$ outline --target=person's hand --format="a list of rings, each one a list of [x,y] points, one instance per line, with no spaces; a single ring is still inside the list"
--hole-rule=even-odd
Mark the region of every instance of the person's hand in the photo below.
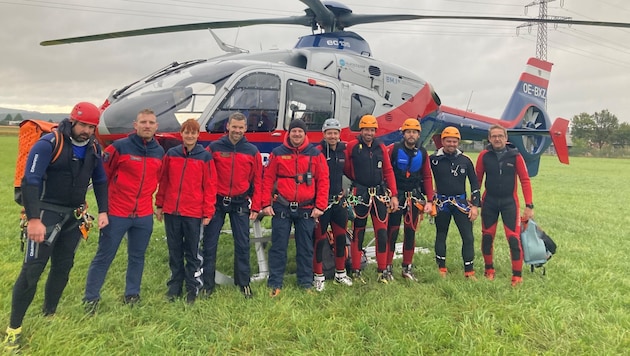
[[[534,213],[533,209],[529,208],[526,207],[523,213],[523,220],[527,221],[530,219],[534,217]]]
[[[155,212],[155,215],[158,221],[162,222],[163,220],[163,209],[161,208],[157,208]]]
[[[37,218],[29,219],[27,227],[27,238],[37,243],[42,243],[44,240],[46,229],[45,225],[41,221],[41,220]]]
[[[427,201],[424,207],[424,213],[430,214],[432,210],[433,206],[432,202],[428,201]]]
[[[397,197],[396,196],[392,196],[389,203],[389,211],[392,212],[399,210],[399,202]]]
[[[310,216],[315,219],[316,219],[323,215],[324,213],[323,211],[315,207],[316,208],[313,208]]]
[[[275,213],[272,207],[273,206],[268,206],[264,208],[263,207],[262,213],[265,215],[271,216],[275,216]]]
[[[203,218],[202,221],[203,226],[207,226],[211,220],[211,218]]]
[[[470,211],[469,209],[468,217],[471,222],[472,222],[477,219],[478,213],[478,208],[475,206],[471,206]]]
[[[249,216],[249,220],[254,221],[258,218],[259,212],[251,210]]]
[[[106,212],[102,212],[98,214],[97,221],[99,229],[101,229],[105,227],[109,224],[108,215]]]

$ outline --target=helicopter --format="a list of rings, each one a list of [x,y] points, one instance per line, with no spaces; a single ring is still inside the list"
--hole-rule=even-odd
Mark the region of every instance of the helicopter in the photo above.
[[[165,149],[181,142],[179,129],[181,121],[196,116],[201,126],[200,143],[205,145],[225,134],[225,125],[230,114],[239,110],[248,117],[248,140],[257,146],[265,160],[274,147],[280,145],[291,120],[299,118],[306,121],[310,142],[321,140],[321,126],[326,119],[332,117],[339,119],[342,125],[341,140],[354,139],[358,131],[358,121],[365,113],[376,116],[379,123],[378,136],[387,144],[401,140],[400,124],[407,118],[417,118],[422,124],[421,142],[426,145],[431,139],[440,147],[439,133],[446,125],[459,127],[463,139],[481,140],[486,138],[488,128],[493,124],[499,124],[507,128],[510,137],[525,159],[531,176],[537,175],[541,154],[553,143],[561,163],[568,163],[568,151],[566,143],[567,120],[559,118],[552,122],[545,110],[551,63],[530,57],[501,118],[493,118],[444,105],[430,83],[407,69],[373,58],[370,46],[359,34],[345,30],[354,25],[382,22],[433,19],[531,21],[525,18],[507,17],[394,14],[390,15],[356,15],[349,7],[335,1],[299,0],[307,6],[304,16],[211,22],[150,28],[45,41],[40,44],[46,46],[163,33],[209,29],[226,54],[215,58],[173,62],[147,76],[113,91],[101,106],[102,112],[98,133],[99,140],[106,145],[132,131],[136,113],[145,108],[151,108],[157,115],[159,126],[157,137]],[[265,24],[283,24],[309,27],[313,33],[299,38],[294,48],[253,53],[223,43],[211,30]],[[624,23],[565,20],[549,18],[535,21],[615,27],[629,27]]]

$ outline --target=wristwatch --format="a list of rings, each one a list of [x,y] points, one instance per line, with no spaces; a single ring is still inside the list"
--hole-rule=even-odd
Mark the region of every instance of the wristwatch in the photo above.
[[[534,205],[533,203],[531,204],[526,204],[525,207],[530,209],[534,209]]]

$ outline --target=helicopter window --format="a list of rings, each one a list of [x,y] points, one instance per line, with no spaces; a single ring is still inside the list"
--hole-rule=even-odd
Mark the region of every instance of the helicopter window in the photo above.
[[[280,79],[275,75],[267,73],[252,73],[242,78],[235,86],[222,102],[218,109],[212,116],[207,126],[207,131],[212,132],[224,132],[227,120],[232,113],[237,112],[242,112],[248,119],[248,126],[247,131],[260,132],[269,132],[275,130],[277,121],[279,103]]]
[[[376,104],[374,100],[368,97],[358,94],[353,94],[351,98],[350,126],[351,131],[360,131],[358,126],[360,120],[363,115],[372,114],[374,111]]]
[[[335,108],[335,93],[332,89],[293,80],[289,80],[287,87],[287,103],[285,125],[288,128],[290,122],[294,119],[302,119],[306,124],[308,131],[320,131],[325,120],[334,116]]]

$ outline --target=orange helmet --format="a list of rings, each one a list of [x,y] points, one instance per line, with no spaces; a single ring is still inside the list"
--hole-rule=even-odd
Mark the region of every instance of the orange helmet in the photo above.
[[[93,125],[98,126],[101,112],[94,104],[87,102],[81,102],[75,105],[70,115],[70,119],[84,123],[89,125]]]
[[[401,131],[403,132],[406,130],[416,130],[420,132],[421,131],[421,127],[419,122],[420,121],[414,118],[409,118],[404,121],[404,122],[401,127]]]
[[[443,139],[446,137],[453,137],[461,140],[461,136],[459,131],[456,127],[450,126],[444,129],[441,134],[441,139]]]
[[[373,128],[378,129],[378,123],[376,117],[372,115],[365,115],[361,117],[359,124],[359,129],[368,128]]]

